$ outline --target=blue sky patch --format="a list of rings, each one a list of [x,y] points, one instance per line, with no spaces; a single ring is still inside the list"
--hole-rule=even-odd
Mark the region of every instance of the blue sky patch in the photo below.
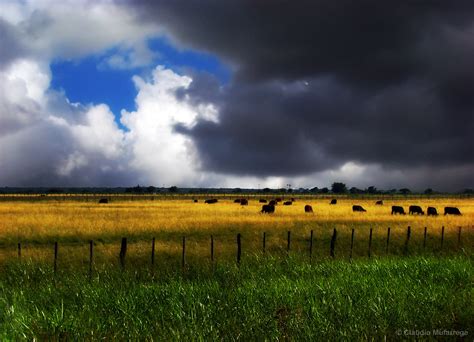
[[[157,57],[150,66],[128,69],[113,69],[104,65],[104,61],[111,56],[121,51],[117,48],[111,49],[101,56],[92,56],[78,60],[62,60],[54,61],[51,65],[52,77],[51,88],[57,90],[63,89],[71,102],[79,102],[83,104],[96,104],[103,103],[107,104],[115,115],[117,123],[123,128],[119,121],[121,109],[132,111],[136,109],[134,100],[137,92],[132,80],[132,75],[138,75],[147,79],[146,75],[157,65],[161,65],[183,75],[186,69],[193,69],[198,71],[211,73],[224,84],[229,83],[231,76],[231,71],[217,58],[209,54],[188,50],[179,50],[174,48],[165,37],[148,40],[148,45],[151,50],[157,53]]]

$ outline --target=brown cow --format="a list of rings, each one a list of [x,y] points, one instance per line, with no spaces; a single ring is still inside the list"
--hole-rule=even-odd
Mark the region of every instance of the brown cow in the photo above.
[[[305,205],[304,209],[306,213],[313,213],[313,210],[311,205]]]
[[[273,205],[266,204],[262,206],[262,208],[261,213],[274,213],[275,211],[275,206]]]

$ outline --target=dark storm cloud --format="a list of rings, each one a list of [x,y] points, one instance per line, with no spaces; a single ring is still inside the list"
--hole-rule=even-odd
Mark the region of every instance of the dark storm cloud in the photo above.
[[[216,102],[220,109],[220,123],[201,121],[193,129],[176,128],[190,136],[196,144],[205,169],[232,174],[268,175],[299,175],[337,168],[350,160],[363,164],[380,164],[386,168],[405,169],[417,168],[432,170],[460,167],[472,168],[474,161],[472,134],[474,130],[474,2],[470,1],[312,1],[138,1],[143,17],[164,25],[173,39],[179,44],[216,54],[235,69],[234,81],[223,90],[207,78],[194,77],[195,84],[186,92],[194,102]]]

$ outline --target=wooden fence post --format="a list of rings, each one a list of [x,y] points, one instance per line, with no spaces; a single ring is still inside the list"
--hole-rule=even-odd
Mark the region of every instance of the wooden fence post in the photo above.
[[[151,265],[154,266],[155,260],[155,237],[153,237],[152,240],[151,257]]]
[[[291,233],[292,232],[288,231],[287,236],[287,254],[288,256],[290,252],[291,240]]]
[[[90,280],[92,278],[93,262],[93,240],[90,240],[89,243],[89,276]]]
[[[444,238],[444,234],[445,228],[446,227],[442,226],[441,237],[441,249],[443,248]]]
[[[183,236],[182,241],[182,268],[184,271],[185,267],[185,262],[186,264],[185,260],[186,246],[186,238],[187,237]]]
[[[369,242],[368,253],[368,257],[371,258],[371,250],[372,240],[373,232],[373,228],[370,228]]]
[[[18,258],[21,259],[21,244],[19,241],[18,246]]]
[[[266,252],[266,232],[263,232],[263,254],[267,253]]]
[[[427,227],[424,227],[424,234],[423,247],[425,250],[426,245],[427,235]]]
[[[241,257],[241,235],[239,232],[237,235],[237,264],[240,265]]]
[[[214,261],[214,240],[213,235],[211,235],[211,239],[210,243],[211,243],[210,247],[211,251],[210,250],[211,263],[215,262]]]
[[[351,235],[351,240],[350,255],[350,260],[352,260],[353,253],[354,237],[355,233],[355,229],[353,227]]]
[[[334,258],[335,256],[335,247],[337,235],[337,231],[336,228],[334,228],[333,233],[331,240],[330,247],[330,256]]]
[[[313,241],[313,230],[311,230],[310,235],[310,241],[309,252],[310,264],[312,260]]]
[[[119,256],[120,264],[123,271],[125,268],[125,261],[127,249],[127,238],[125,237],[123,237],[121,241],[121,246]]]
[[[407,235],[405,243],[404,252],[405,255],[408,254],[408,247],[411,234],[411,228],[409,225],[407,228]]]
[[[54,273],[58,272],[57,271],[57,266],[58,250],[58,242],[55,242],[54,245]]]
[[[390,236],[391,229],[392,228],[388,227],[387,232],[386,250],[386,254],[388,254],[389,250]]]
[[[462,247],[461,246],[461,233],[462,227],[458,227],[458,248]]]

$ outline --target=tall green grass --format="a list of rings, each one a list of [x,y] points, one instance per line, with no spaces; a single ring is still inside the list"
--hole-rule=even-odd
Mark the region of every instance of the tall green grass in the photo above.
[[[91,280],[84,271],[76,273],[69,268],[54,274],[50,265],[45,264],[12,262],[7,264],[0,275],[0,340],[34,339],[99,339],[208,340],[310,340],[319,341],[323,340],[403,338],[406,331],[431,331],[435,329],[467,332],[472,338],[474,322],[473,287],[474,283],[474,270],[472,259],[465,257],[413,257],[402,258],[359,259],[351,263],[343,260],[324,261],[311,265],[295,257],[284,258],[256,257],[244,260],[239,268],[233,263],[220,263],[213,267],[203,264],[189,267],[183,271],[178,268],[158,269],[153,272],[143,266],[136,269],[131,265],[123,272],[114,266],[96,269]]]

